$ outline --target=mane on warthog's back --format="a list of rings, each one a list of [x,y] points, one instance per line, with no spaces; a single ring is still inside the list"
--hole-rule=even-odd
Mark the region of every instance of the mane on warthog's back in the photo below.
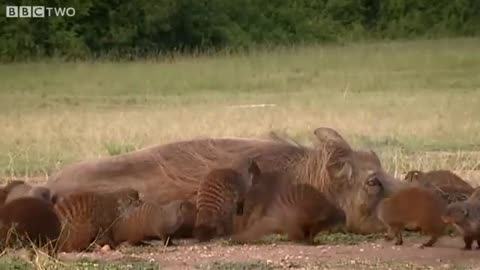
[[[168,145],[175,151],[169,151],[167,147],[159,150],[159,163],[164,173],[169,175],[168,179],[174,180],[177,185],[181,183],[186,188],[198,185],[200,179],[212,169],[230,166],[237,158],[253,157],[263,172],[277,171],[284,172],[293,181],[309,183],[327,192],[331,186],[330,179],[327,168],[330,159],[335,157],[325,147],[310,148],[291,139],[271,135],[269,140],[221,139],[207,139],[193,140],[188,143],[181,143]],[[172,152],[176,152],[175,161],[170,159]]]

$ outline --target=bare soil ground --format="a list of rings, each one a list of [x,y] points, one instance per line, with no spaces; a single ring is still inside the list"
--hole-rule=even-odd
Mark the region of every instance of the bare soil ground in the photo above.
[[[253,245],[235,245],[221,240],[205,244],[199,244],[191,240],[185,240],[177,241],[177,246],[171,247],[163,247],[159,242],[147,247],[130,247],[124,246],[114,251],[77,254],[61,254],[60,258],[67,261],[72,260],[85,259],[103,261],[122,261],[126,263],[136,261],[143,261],[158,265],[160,269],[480,269],[480,250],[465,251],[460,249],[464,246],[460,237],[443,237],[434,247],[421,249],[417,246],[427,237],[406,237],[404,246],[393,246],[392,243],[381,240],[359,243],[354,245],[342,244],[335,244],[308,246],[284,241],[273,243]]]

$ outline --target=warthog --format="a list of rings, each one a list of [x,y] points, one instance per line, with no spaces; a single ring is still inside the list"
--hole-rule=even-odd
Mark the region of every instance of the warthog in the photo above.
[[[323,127],[316,129],[314,133],[319,143],[313,148],[277,139],[207,138],[201,138],[160,145],[117,156],[81,162],[67,166],[51,177],[47,185],[56,194],[78,190],[108,191],[126,187],[134,188],[142,194],[142,199],[165,203],[180,199],[194,200],[200,182],[212,168],[224,167],[236,157],[243,156],[254,158],[262,172],[278,172],[284,174],[289,180],[312,184],[321,191],[333,202],[343,209],[346,215],[347,228],[352,232],[369,233],[384,231],[384,227],[376,215],[376,209],[380,200],[400,183],[383,170],[380,160],[373,151],[355,151],[335,130]]]

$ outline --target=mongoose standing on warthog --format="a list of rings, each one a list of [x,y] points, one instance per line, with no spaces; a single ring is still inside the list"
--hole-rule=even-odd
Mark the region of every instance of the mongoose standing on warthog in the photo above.
[[[233,234],[234,224],[234,215],[243,215],[245,195],[252,185],[252,178],[260,172],[257,163],[252,159],[245,159],[240,168],[233,168],[213,169],[205,178],[200,185],[197,196],[197,215],[194,236],[200,241],[207,241],[216,236],[223,236]]]
[[[314,240],[314,238],[320,231],[345,222],[345,216],[344,212],[327,199],[324,195],[311,185],[304,183],[291,183],[283,179],[277,178],[275,174],[267,173],[263,173],[255,180],[256,184],[252,187],[251,191],[247,194],[245,212],[245,229],[232,237],[233,240],[239,242],[248,242],[260,240],[264,236],[271,234],[286,233],[291,241],[303,242],[311,244]]]
[[[195,208],[194,204],[188,201],[181,200],[177,200],[164,205],[146,202],[138,206],[132,208],[127,211],[116,224],[114,230],[114,242],[117,243],[127,242],[132,245],[142,244],[144,240],[151,238],[159,238],[163,240],[165,245],[173,243],[171,241],[167,243],[168,239],[177,231],[187,218],[195,212]]]
[[[467,250],[471,249],[473,241],[477,241],[478,248],[480,248],[480,203],[479,198],[480,194],[480,190],[478,187],[470,198],[466,201],[453,203],[448,206],[446,212],[442,217],[442,220],[446,223],[454,226],[457,230],[463,237],[465,245],[463,249]]]
[[[422,244],[420,247],[431,247],[444,232],[445,225],[442,221],[441,216],[444,212],[447,204],[432,191],[426,188],[418,186],[410,186],[402,189],[382,201],[378,209],[378,217],[384,223],[388,230],[386,238],[388,241],[396,237],[395,245],[403,245],[402,231],[407,226],[411,226],[420,228],[422,232],[431,237],[428,242]]]
[[[60,234],[61,228],[61,223],[53,208],[52,204],[42,199],[34,197],[24,197],[13,200],[6,204],[0,207],[0,238],[1,244],[5,247],[11,247],[18,243],[24,247],[33,244],[38,248],[47,247],[50,255],[54,255],[56,246],[56,242]]]
[[[137,206],[141,203],[138,192],[132,189],[122,189],[117,191],[108,193],[82,192],[69,194],[64,197],[59,197],[54,207],[62,223],[62,232],[59,241],[59,245],[60,251],[69,252],[86,250],[95,241],[99,246],[108,245],[114,249],[115,245],[113,241],[113,228],[121,215],[131,207]]]
[[[424,172],[416,170],[412,170],[405,175],[404,179],[410,182],[417,181],[422,182],[428,182],[436,185],[437,186],[454,186],[461,187],[466,189],[473,190],[473,187],[467,182],[454,173],[448,170],[435,170]]]
[[[446,170],[434,170],[426,172],[422,172],[417,170],[414,170],[407,173],[404,178],[407,182],[417,183],[433,190],[440,196],[448,203],[467,200],[466,199],[470,196],[473,191],[473,187],[467,182],[454,173],[450,171]]]
[[[42,199],[46,201],[52,201],[50,189],[40,186],[33,186],[21,180],[15,180],[8,183],[2,188],[0,188],[0,204],[6,204],[11,201],[23,197],[34,197]]]

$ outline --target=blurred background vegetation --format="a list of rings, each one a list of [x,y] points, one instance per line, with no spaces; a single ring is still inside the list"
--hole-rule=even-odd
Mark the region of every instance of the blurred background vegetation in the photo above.
[[[432,38],[440,38],[460,36],[477,36],[480,32],[480,0],[474,0],[140,0],[136,1],[122,0],[42,0],[38,1],[5,1],[5,5],[27,5],[57,7],[74,7],[77,14],[73,17],[51,17],[47,19],[29,18],[5,18],[5,7],[0,10],[0,62],[31,60],[36,58],[55,57],[66,59],[86,59],[101,58],[118,60],[131,59],[176,53],[214,52],[223,49],[235,51],[274,45],[290,45],[333,42],[340,43],[362,40]]]

